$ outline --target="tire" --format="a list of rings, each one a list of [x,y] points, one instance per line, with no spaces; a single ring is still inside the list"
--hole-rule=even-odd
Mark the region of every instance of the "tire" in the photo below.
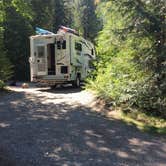
[[[53,86],[52,84],[51,89],[55,89],[57,86],[57,84],[54,85]]]
[[[79,88],[80,86],[80,78],[81,77],[77,76],[75,81],[73,83],[73,87]]]

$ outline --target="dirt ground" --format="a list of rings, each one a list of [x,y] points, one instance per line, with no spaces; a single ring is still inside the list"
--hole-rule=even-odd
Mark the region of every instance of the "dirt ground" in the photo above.
[[[0,96],[0,166],[166,166],[166,140],[163,138],[141,132],[136,128],[117,119],[112,118],[108,119],[100,114],[96,113],[90,105],[95,99],[93,94],[89,92],[80,89],[76,89],[69,87],[58,88],[54,90],[47,88],[36,88],[32,87],[27,89],[23,89],[19,87],[9,87],[13,92]]]

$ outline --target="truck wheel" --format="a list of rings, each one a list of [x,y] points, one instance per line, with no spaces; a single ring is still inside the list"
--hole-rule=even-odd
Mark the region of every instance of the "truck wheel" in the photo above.
[[[75,87],[79,88],[80,86],[80,78],[81,77],[77,76],[75,81],[73,83],[73,87]]]
[[[53,86],[52,84],[51,89],[55,89],[57,86],[57,84],[54,85]]]

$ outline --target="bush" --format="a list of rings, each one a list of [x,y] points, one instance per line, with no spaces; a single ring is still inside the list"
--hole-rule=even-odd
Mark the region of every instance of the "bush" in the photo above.
[[[4,81],[0,80],[0,90],[4,89],[5,85]]]
[[[161,116],[166,118],[166,56],[166,48],[164,35],[165,31],[160,28],[165,26],[164,17],[163,18],[164,13],[161,9],[164,4],[162,0],[157,4],[150,0],[151,3],[136,4],[140,1],[132,1],[132,3],[128,0],[123,1],[123,0],[116,1],[110,0],[111,1],[103,2],[104,6],[102,6],[101,11],[105,14],[103,29],[99,34],[97,40],[98,59],[97,70],[95,79],[89,81],[89,86],[96,90],[100,96],[110,100],[117,106],[136,107],[142,110],[146,111],[146,113]],[[142,6],[139,11],[138,6]]]

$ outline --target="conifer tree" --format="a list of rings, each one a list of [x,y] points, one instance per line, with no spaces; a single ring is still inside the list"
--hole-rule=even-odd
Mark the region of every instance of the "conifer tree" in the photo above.
[[[27,80],[29,77],[29,61],[28,63],[29,55],[29,49],[30,51],[29,44],[29,37],[32,33],[32,28],[30,23],[31,21],[31,16],[30,18],[31,13],[29,8],[29,4],[27,3],[23,0],[6,0],[8,1],[4,1],[4,9],[5,13],[4,26],[4,48],[5,46],[7,56],[13,65],[14,77],[13,79],[18,80]],[[24,12],[23,13],[22,8],[24,8]]]
[[[8,80],[11,76],[12,72],[12,67],[6,55],[4,47],[4,31],[3,27],[4,15],[5,14],[4,11],[4,7],[1,1],[0,4],[0,80],[4,81]]]
[[[93,85],[98,85],[98,90],[106,96],[112,98],[116,104],[125,103],[128,107],[133,105],[159,115],[166,116],[166,72],[165,68],[166,64],[166,19],[165,15],[166,11],[166,0],[161,0],[157,1],[151,0],[148,1],[144,0],[114,0],[106,1],[104,0],[100,5],[100,14],[103,19],[103,28],[98,38],[98,47],[100,62],[98,65],[98,69],[96,81],[98,82]]]
[[[96,4],[94,0],[74,0],[74,20],[75,28],[79,30],[84,37],[93,41],[97,35],[98,31],[99,31],[101,26],[100,27],[100,22],[97,17],[96,12]]]
[[[59,28],[60,25],[66,25],[65,14],[64,5],[64,1],[62,0],[55,0],[54,3],[54,16],[53,21],[54,29],[55,33]]]
[[[54,22],[53,24],[54,20],[55,16],[54,17],[55,11],[54,6],[56,1],[58,0],[49,0],[45,1],[41,0],[32,0],[31,3],[33,14],[33,23],[32,21],[34,29],[37,27],[39,27],[50,30],[51,31],[53,31],[54,27]]]
[[[93,0],[83,0],[81,5],[83,9],[83,14],[81,18],[82,25],[83,29],[83,34],[85,38],[89,38],[90,40],[94,40],[94,39],[96,36],[100,26],[99,25],[99,20],[97,19],[96,12],[95,14],[96,8],[95,1]]]

